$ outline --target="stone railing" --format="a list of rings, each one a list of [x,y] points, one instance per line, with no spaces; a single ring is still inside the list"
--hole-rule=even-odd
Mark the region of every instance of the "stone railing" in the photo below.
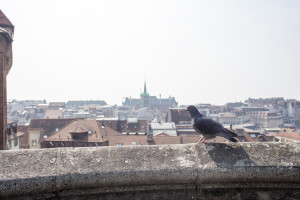
[[[288,143],[226,143],[220,144],[176,145],[113,147],[70,148],[12,151],[0,151],[0,199],[129,199],[300,199],[300,144]]]

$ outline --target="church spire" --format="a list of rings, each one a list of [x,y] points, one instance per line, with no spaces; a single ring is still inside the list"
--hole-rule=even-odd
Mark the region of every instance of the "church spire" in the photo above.
[[[144,95],[147,94],[146,81],[144,83]]]
[[[140,96],[149,96],[148,91],[147,93],[146,80],[144,83],[144,92],[140,94],[142,95]]]

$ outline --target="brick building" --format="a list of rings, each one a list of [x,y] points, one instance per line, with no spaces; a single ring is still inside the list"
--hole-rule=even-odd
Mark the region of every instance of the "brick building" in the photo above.
[[[7,107],[6,103],[7,101],[6,82],[6,77],[9,72],[12,65],[12,45],[14,29],[14,26],[1,10],[0,11],[0,85],[1,89],[0,98],[0,150],[8,149],[7,148],[7,136],[6,132],[7,126]]]

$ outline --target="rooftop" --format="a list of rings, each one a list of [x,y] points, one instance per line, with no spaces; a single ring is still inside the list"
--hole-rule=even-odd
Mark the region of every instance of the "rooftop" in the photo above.
[[[11,22],[2,11],[0,8],[0,27],[2,25],[11,27],[15,27],[14,26]]]

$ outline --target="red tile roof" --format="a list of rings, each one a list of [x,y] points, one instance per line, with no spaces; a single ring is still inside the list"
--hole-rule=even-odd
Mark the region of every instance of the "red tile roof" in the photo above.
[[[68,124],[77,119],[32,119],[29,125],[28,129],[29,133],[31,131],[41,131],[40,140],[40,141],[43,140],[43,139],[45,135],[49,136],[50,135],[58,129],[60,130]]]
[[[60,129],[62,128],[71,122],[76,120],[78,119],[32,119],[29,125],[28,130],[29,131],[39,129],[39,130],[43,129],[45,135],[49,135],[48,136],[58,128]]]
[[[12,23],[10,21],[0,9],[0,27],[2,25],[7,26],[14,27]]]
[[[102,127],[98,124],[96,120],[92,119],[80,119],[82,120],[77,120],[70,123],[66,126],[43,141],[72,141],[72,138],[70,132],[83,133],[87,133],[83,138],[74,140],[74,141],[79,142],[79,141],[88,142],[103,142],[107,141],[108,136],[111,135],[120,135],[122,134],[108,127]]]
[[[300,142],[300,133],[296,132],[283,132],[275,133],[271,132],[269,133],[276,137],[277,136],[281,137],[288,138],[296,140],[299,140]]]

